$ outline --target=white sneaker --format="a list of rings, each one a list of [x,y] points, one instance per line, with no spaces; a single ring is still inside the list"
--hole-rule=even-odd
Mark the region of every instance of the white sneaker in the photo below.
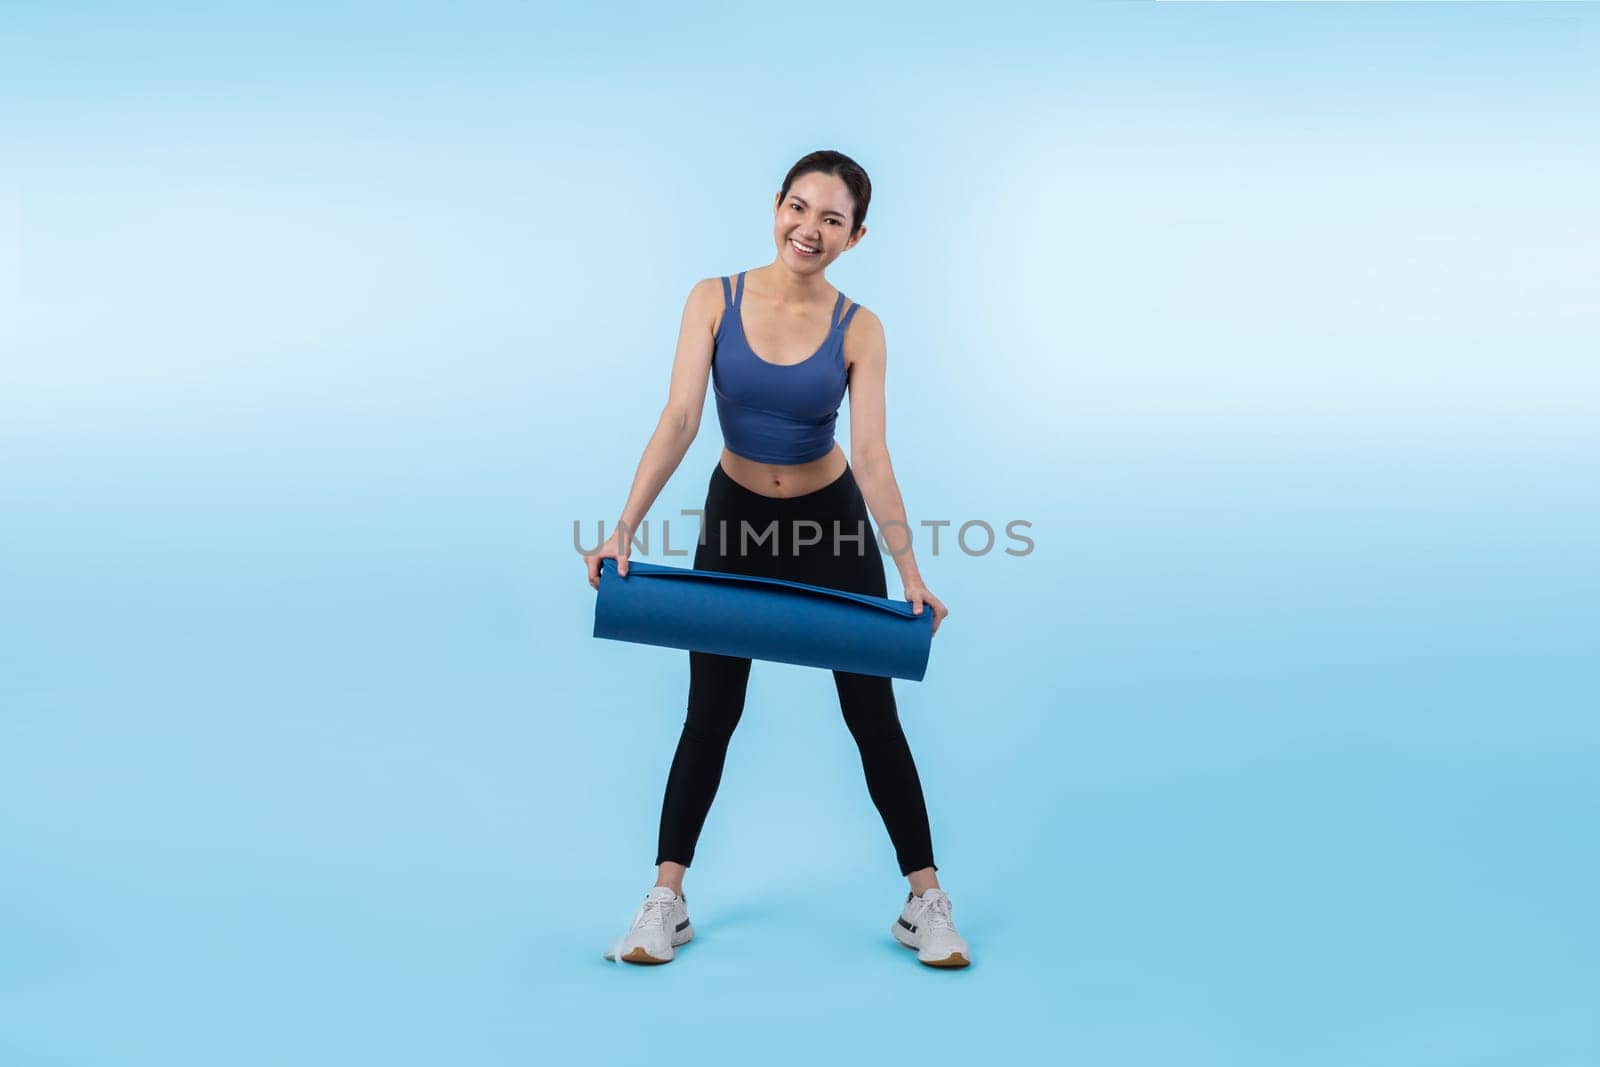
[[[655,886],[649,892],[634,916],[630,929],[610,945],[603,955],[608,960],[645,964],[656,964],[670,962],[675,957],[675,948],[693,939],[694,933],[686,912],[686,900],[667,887]]]
[[[896,940],[904,946],[915,949],[920,962],[935,967],[964,967],[970,964],[970,951],[967,943],[959,934],[953,925],[951,900],[941,888],[930,888],[919,897],[910,893],[900,916],[890,929]]]

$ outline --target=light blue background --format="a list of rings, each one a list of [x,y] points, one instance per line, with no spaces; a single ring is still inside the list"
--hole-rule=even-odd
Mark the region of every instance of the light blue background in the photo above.
[[[969,1062],[985,1052],[1091,1065],[1598,1064],[1597,803],[1600,263],[1600,9],[1584,4],[741,5],[6,4],[0,33],[0,1064],[42,1065]],[[694,280],[770,261],[770,201],[789,163],[819,146],[855,155],[875,181],[867,238],[829,273],[887,324],[890,449],[913,520],[1031,521],[1032,555],[921,553],[926,581],[950,606],[925,682],[896,685],[930,804],[938,863],[977,963],[959,974],[923,969],[887,935],[905,891],[825,673],[761,663],[686,893],[700,936],[670,968],[616,968],[599,957],[649,886],[661,792],[687,695],[684,653],[597,641],[572,525],[614,520],[661,406],[683,301]],[[699,507],[721,442],[710,406],[700,436],[650,516]]]

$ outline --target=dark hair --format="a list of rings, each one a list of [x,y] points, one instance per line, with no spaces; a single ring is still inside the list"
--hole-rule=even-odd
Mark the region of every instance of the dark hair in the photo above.
[[[871,183],[864,169],[851,158],[839,152],[830,150],[818,150],[805,155],[792,166],[786,176],[780,191],[779,201],[786,197],[793,182],[799,177],[807,173],[818,172],[839,177],[846,185],[854,202],[852,225],[850,231],[853,235],[865,220],[871,196]]]

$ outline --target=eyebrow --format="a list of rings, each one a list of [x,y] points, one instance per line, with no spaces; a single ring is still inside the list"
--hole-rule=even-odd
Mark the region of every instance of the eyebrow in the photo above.
[[[796,194],[790,193],[790,199],[797,201],[805,206],[810,206],[804,199]],[[841,213],[836,211],[826,210],[824,212],[825,215],[833,215],[842,219],[846,217]]]

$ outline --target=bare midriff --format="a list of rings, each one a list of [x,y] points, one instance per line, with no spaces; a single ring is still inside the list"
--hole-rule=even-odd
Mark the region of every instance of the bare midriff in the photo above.
[[[740,456],[724,447],[720,459],[721,466],[737,484],[755,493],[776,498],[800,496],[826,487],[842,475],[847,466],[846,454],[836,441],[829,453],[815,460],[797,464],[775,464],[759,462]]]

